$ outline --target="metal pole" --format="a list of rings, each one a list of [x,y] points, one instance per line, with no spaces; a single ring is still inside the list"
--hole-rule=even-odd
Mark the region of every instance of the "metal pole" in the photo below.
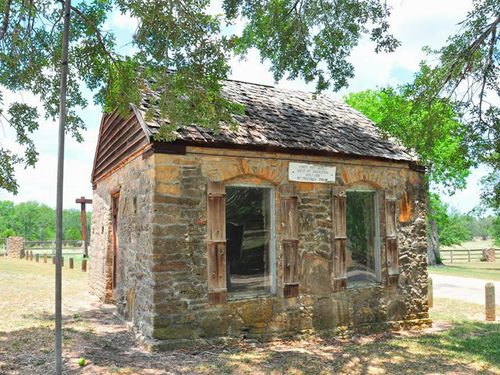
[[[60,98],[60,113],[58,133],[58,151],[57,174],[56,222],[56,243],[55,302],[55,352],[56,374],[62,375],[62,269],[61,265],[62,255],[62,225],[63,203],[64,154],[64,142],[65,132],[66,110],[67,79],[68,71],[68,54],[69,34],[70,18],[71,0],[65,0],[64,7],[64,28],[62,48],[61,75]]]

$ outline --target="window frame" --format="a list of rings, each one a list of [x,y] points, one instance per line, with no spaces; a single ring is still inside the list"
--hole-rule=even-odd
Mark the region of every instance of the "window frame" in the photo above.
[[[376,282],[372,283],[367,283],[363,285],[359,286],[355,286],[356,288],[368,287],[371,285],[376,285],[381,284],[383,280],[382,275],[382,266],[381,231],[381,222],[382,218],[380,210],[380,198],[381,190],[367,186],[353,186],[346,188],[346,208],[347,206],[347,201],[348,193],[363,192],[373,193],[375,219],[374,222],[375,229],[374,244],[374,261]],[[353,286],[349,286],[349,278],[347,275],[347,271],[346,269],[347,288],[354,288]],[[347,224],[347,217],[346,222]]]
[[[232,183],[225,183],[224,188],[225,192],[228,187],[245,188],[250,188],[267,189],[269,192],[270,218],[269,229],[270,233],[269,246],[269,274],[270,280],[269,291],[253,292],[243,291],[245,292],[227,292],[228,299],[244,299],[265,296],[272,296],[276,295],[277,287],[277,265],[276,242],[276,190],[274,185],[264,183],[259,185],[248,183],[241,183],[236,182]],[[226,288],[227,286],[227,279],[229,273],[226,277]],[[226,203],[226,211],[227,209],[227,201]],[[226,235],[226,241],[227,239],[227,233]]]

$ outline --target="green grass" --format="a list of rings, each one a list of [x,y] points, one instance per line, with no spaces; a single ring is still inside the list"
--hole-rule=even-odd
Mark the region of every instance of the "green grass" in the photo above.
[[[459,301],[454,299],[440,298],[434,297],[434,306],[430,310],[430,318],[434,321],[442,321],[456,323],[460,323],[469,320],[483,321],[485,314],[485,310],[483,305]]]
[[[443,266],[429,266],[428,270],[431,276],[434,274],[443,275],[456,276],[494,281],[500,281],[500,259],[495,262],[482,262],[460,263],[447,264]]]
[[[55,269],[50,260],[45,265],[41,259],[39,264],[34,261],[13,259],[1,257],[0,262],[0,288],[2,295],[0,302],[0,331],[8,332],[15,329],[38,327],[43,320],[41,316],[49,316],[53,315]],[[79,301],[86,292],[86,286],[87,274],[77,268],[71,269],[63,267],[63,291],[64,307],[68,310],[80,305]]]

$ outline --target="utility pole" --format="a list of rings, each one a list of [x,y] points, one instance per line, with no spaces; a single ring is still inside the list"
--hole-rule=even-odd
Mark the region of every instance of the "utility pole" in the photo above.
[[[70,20],[71,0],[65,0],[64,5],[64,25],[62,49],[61,74],[60,99],[60,114],[58,132],[58,151],[57,174],[56,218],[56,242],[55,301],[55,353],[56,375],[62,375],[62,263],[62,226],[63,204],[64,159],[64,143],[65,133],[66,111],[67,80],[68,70],[68,54],[69,36]]]

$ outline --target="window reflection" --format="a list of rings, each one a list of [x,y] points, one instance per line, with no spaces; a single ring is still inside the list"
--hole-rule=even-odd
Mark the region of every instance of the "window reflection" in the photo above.
[[[270,262],[269,258],[270,246],[270,188],[247,187],[229,186],[226,189],[226,228],[227,250],[227,288],[229,292],[249,292],[270,291]]]
[[[347,277],[349,286],[353,286],[376,282],[377,281],[375,265],[375,246],[376,232],[375,219],[376,215],[375,210],[375,192],[347,191],[346,221],[347,231],[346,257]]]

